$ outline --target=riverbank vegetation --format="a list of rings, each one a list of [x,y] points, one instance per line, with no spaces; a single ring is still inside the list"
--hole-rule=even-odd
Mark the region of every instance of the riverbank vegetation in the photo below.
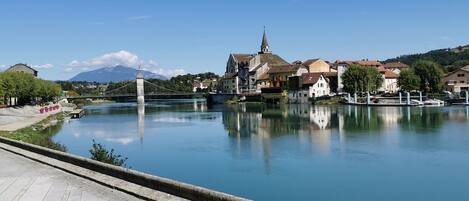
[[[341,96],[330,96],[332,97],[326,96],[328,97],[321,97],[317,98],[312,101],[314,105],[336,105],[343,104],[345,101],[343,97]]]
[[[440,66],[439,67],[437,63],[430,61],[421,60],[416,62],[412,65],[410,69],[406,69],[402,70],[398,79],[398,85],[402,90],[407,91],[411,91],[418,90],[422,91],[426,93],[438,93],[441,91],[443,84],[442,82],[443,78],[443,71]]]
[[[16,72],[0,72],[0,97],[3,97],[3,103],[6,103],[8,98],[18,98],[18,104],[23,105],[38,101],[43,102],[52,101],[56,97],[61,95],[62,90],[60,86],[51,81],[48,81],[36,78],[31,74]]]
[[[127,159],[122,156],[118,154],[114,153],[114,149],[109,150],[103,145],[99,143],[97,143],[93,138],[93,143],[92,147],[89,151],[90,155],[91,155],[91,159],[110,164],[125,167],[127,167],[126,163],[125,163]]]
[[[58,114],[52,115],[38,123],[26,128],[21,129],[13,132],[0,132],[0,136],[6,137],[11,139],[20,141],[48,148],[65,152],[67,151],[67,148],[63,145],[59,143],[55,142],[51,139],[62,127],[64,118],[66,114],[59,112]]]

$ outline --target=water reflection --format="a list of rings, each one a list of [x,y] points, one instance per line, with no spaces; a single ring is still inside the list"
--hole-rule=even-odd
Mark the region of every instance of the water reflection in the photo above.
[[[144,133],[145,121],[145,105],[143,104],[138,104],[138,132],[140,140],[140,143],[143,144]]]
[[[117,104],[104,107],[94,106],[87,108],[90,116],[99,119],[102,126],[88,132],[95,137],[124,144],[129,144],[138,139],[143,143],[146,129],[150,128],[153,135],[156,131],[151,128],[174,126],[193,126],[195,121],[216,121],[220,116],[224,129],[230,138],[235,140],[233,145],[240,150],[250,150],[248,143],[243,143],[241,139],[257,138],[256,143],[261,143],[264,155],[269,156],[271,140],[283,136],[294,136],[300,144],[312,144],[319,151],[327,153],[331,140],[331,136],[334,132],[341,143],[348,137],[359,137],[365,134],[381,134],[388,129],[398,129],[420,133],[438,132],[446,120],[465,122],[469,119],[469,107],[448,109],[440,108],[394,107],[330,106],[294,105],[273,106],[258,104],[248,104],[230,105],[208,108],[205,103],[198,100],[191,100],[190,104],[186,102],[167,102],[149,103],[145,106],[133,104]],[[129,126],[130,121],[125,117],[137,113],[137,127]],[[114,127],[128,125],[127,129],[121,129],[116,134],[115,129],[107,128],[107,126]],[[151,124],[145,124],[145,118],[151,118]],[[107,118],[111,114],[114,118]],[[134,127],[136,132],[132,132]]]

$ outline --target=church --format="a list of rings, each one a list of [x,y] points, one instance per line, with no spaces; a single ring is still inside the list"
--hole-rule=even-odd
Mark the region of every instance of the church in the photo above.
[[[267,39],[267,35],[264,29],[260,50],[257,54],[230,54],[227,62],[225,74],[224,74],[221,85],[223,94],[236,94],[257,93],[261,93],[261,88],[270,87],[271,83],[270,82],[268,73],[270,69],[282,66],[289,65],[289,63],[279,56],[272,53]]]

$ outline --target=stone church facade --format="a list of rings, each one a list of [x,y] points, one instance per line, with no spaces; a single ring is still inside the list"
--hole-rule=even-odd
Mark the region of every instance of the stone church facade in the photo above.
[[[222,82],[222,92],[228,94],[261,93],[261,88],[270,87],[270,82],[268,73],[270,69],[280,66],[289,65],[289,63],[279,56],[272,53],[268,42],[266,33],[264,30],[260,51],[256,54],[230,54],[228,59],[224,76]]]

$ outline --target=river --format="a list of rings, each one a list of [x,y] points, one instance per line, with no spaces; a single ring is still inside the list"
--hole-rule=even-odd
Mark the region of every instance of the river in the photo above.
[[[70,153],[88,157],[93,139],[127,158],[127,163],[132,169],[197,185],[256,200],[274,201],[279,200],[332,200],[414,200],[469,200],[469,107],[457,107],[426,108],[287,105],[283,106],[267,106],[259,104],[207,106],[203,100],[160,100],[146,103],[145,108],[138,108],[136,103],[116,103],[86,106],[87,113],[83,118],[65,122],[52,140],[66,146]]]

